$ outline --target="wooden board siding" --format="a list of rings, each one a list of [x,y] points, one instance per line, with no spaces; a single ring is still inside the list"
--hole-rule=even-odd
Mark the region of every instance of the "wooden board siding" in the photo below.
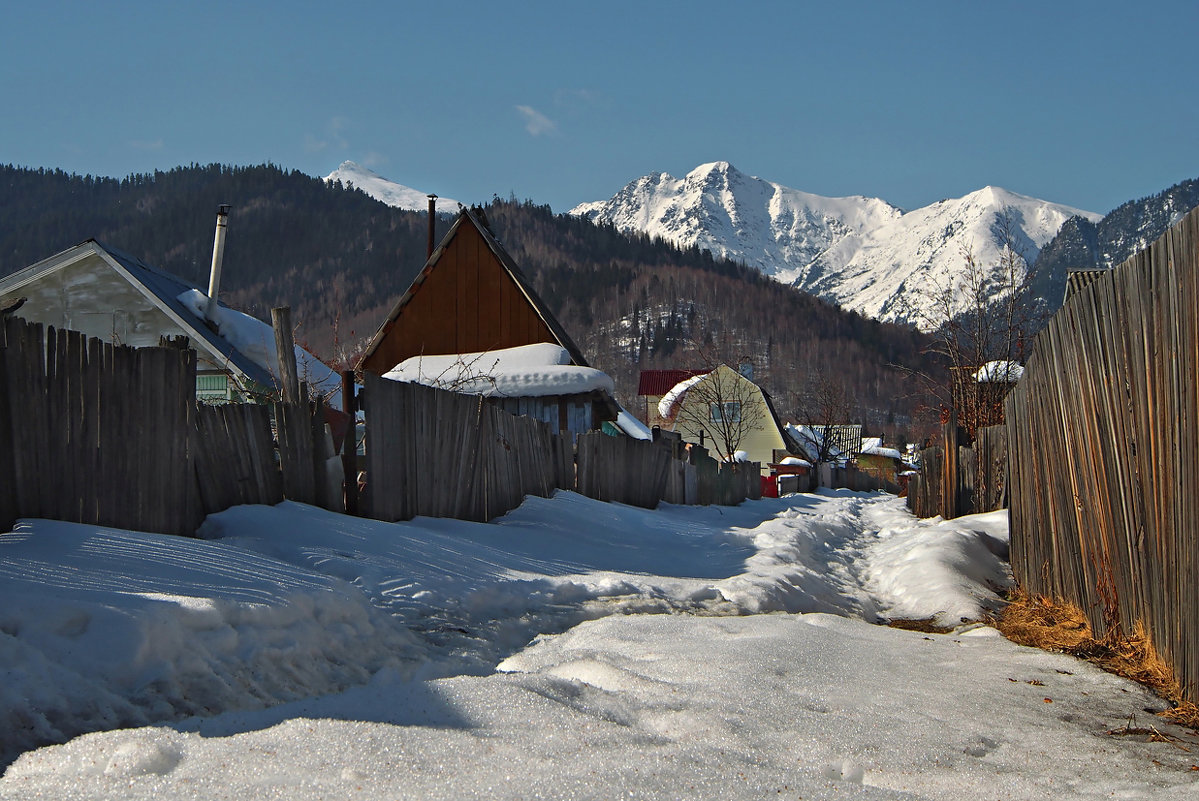
[[[384,337],[361,365],[365,371],[381,375],[411,356],[482,352],[558,340],[474,226],[461,225],[435,262],[426,269],[425,279],[408,290],[413,293],[398,316],[385,330]]]

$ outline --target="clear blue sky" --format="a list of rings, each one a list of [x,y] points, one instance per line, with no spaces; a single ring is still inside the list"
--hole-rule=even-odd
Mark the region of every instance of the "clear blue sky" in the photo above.
[[[608,198],[635,177],[657,170],[680,176],[701,163],[724,159],[749,174],[822,195],[870,194],[908,209],[991,185],[1100,213],[1199,174],[1198,3],[1066,2],[684,2],[301,2],[40,2],[6,3],[0,41],[3,75],[0,162],[119,177],[192,163],[273,164],[323,176],[349,158],[403,184],[470,203],[512,194],[564,211],[578,202]]]

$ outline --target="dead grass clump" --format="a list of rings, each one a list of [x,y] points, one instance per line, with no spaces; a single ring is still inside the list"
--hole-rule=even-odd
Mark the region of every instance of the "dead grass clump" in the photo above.
[[[996,626],[1009,639],[1020,644],[1063,653],[1087,660],[1107,671],[1140,683],[1171,703],[1172,707],[1159,714],[1189,728],[1199,729],[1199,706],[1183,699],[1182,689],[1172,671],[1153,647],[1150,637],[1139,621],[1131,634],[1125,634],[1118,628],[1114,628],[1103,638],[1096,640],[1085,616],[1077,606],[1063,601],[1056,601],[1018,591],[1014,594],[996,622]]]
[[[1002,610],[996,622],[997,628],[1009,639],[1020,644],[1047,650],[1070,653],[1094,643],[1089,624],[1080,608],[1064,602],[1053,602],[1046,598],[1030,596],[1022,591],[1018,591],[1009,598],[1009,604]]]
[[[918,619],[893,619],[886,621],[889,627],[905,630],[927,633],[946,634],[951,633],[955,629],[951,627],[936,624],[934,617]]]

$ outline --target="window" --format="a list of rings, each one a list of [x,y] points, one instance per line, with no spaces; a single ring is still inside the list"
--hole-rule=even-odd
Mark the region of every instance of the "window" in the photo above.
[[[738,423],[741,419],[741,401],[726,401],[722,403],[710,403],[710,418],[712,423]]]

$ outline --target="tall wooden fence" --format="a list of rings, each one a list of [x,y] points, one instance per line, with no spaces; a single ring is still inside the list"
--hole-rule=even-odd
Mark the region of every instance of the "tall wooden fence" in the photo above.
[[[341,483],[330,481],[326,470],[334,458],[319,405],[196,404],[195,354],[184,346],[131,349],[6,317],[0,334],[0,525],[7,530],[17,517],[41,517],[174,534],[192,534],[206,515],[240,504],[274,504],[286,498],[344,511]],[[517,507],[527,495],[549,496],[556,488],[575,489],[594,498],[652,507],[663,498],[677,503],[732,504],[760,496],[758,465],[721,465],[700,449],[685,450],[680,443],[652,443],[595,433],[580,437],[577,457],[573,441],[539,421],[506,413],[481,398],[367,376],[365,390],[367,482],[360,510],[381,520],[400,520],[422,515],[486,521]]]
[[[994,426],[978,429],[974,443],[969,446],[959,444],[962,433],[954,420],[943,426],[940,444],[920,451],[921,466],[918,474],[910,479],[908,484],[907,505],[918,518],[940,516],[947,519],[1004,508],[1007,503],[1008,466],[1008,434],[1006,426]]]
[[[339,509],[341,498],[322,491],[316,478],[321,458],[328,456],[319,408],[245,405],[205,406],[195,402],[196,355],[186,347],[128,348],[8,317],[0,321],[0,526],[8,531],[17,517],[39,517],[171,534],[192,534],[205,515],[241,503],[277,503],[285,497]]]
[[[1037,339],[1023,378],[1005,402],[1011,441],[1011,543],[1013,570],[1021,584],[1031,592],[1068,599],[1084,609],[1097,633],[1144,623],[1159,651],[1193,695],[1199,687],[1199,622],[1196,589],[1199,584],[1199,237],[1199,212],[1193,211],[1154,244],[1072,296]]]
[[[0,322],[0,487],[0,521],[7,531],[17,516],[42,517],[168,533],[192,533],[200,513],[192,489],[194,479],[189,449],[189,434],[194,417],[195,355],[192,351],[161,348],[137,349],[107,345],[78,333],[33,325],[9,316]]]

